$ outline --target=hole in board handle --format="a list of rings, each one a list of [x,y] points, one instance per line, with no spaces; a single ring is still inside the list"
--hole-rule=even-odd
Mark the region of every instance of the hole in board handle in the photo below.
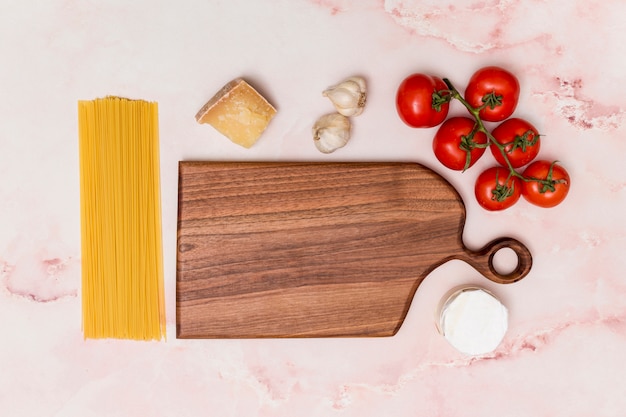
[[[512,249],[508,247],[505,247],[498,250],[493,256],[492,263],[494,268],[498,274],[505,275],[511,274],[515,271],[519,264],[519,259],[517,253]]]

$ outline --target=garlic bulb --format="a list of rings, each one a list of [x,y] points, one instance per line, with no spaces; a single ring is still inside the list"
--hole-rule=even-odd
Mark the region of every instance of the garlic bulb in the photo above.
[[[366,101],[366,84],[364,78],[356,76],[349,78],[334,86],[330,87],[323,92],[322,95],[329,98],[339,113],[347,117],[360,115],[363,111]]]
[[[347,144],[350,138],[351,124],[349,118],[338,113],[332,113],[320,117],[313,126],[313,136],[314,142],[319,151],[323,153],[331,153]]]

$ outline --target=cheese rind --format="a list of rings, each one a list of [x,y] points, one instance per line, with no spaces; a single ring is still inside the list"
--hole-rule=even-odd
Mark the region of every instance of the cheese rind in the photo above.
[[[209,124],[233,142],[248,149],[255,144],[276,113],[276,109],[262,96],[242,78],[237,78],[228,83],[217,92],[198,112],[195,117],[197,122]]]
[[[450,344],[463,353],[470,355],[481,355],[491,352],[496,349],[504,337],[508,327],[508,311],[504,305],[488,291],[475,287],[468,287],[454,292],[445,302],[441,308],[438,326],[440,331]]]

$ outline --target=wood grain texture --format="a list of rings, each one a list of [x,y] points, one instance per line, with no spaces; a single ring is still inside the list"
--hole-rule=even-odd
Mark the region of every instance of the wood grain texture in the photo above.
[[[179,187],[176,308],[177,312],[177,338],[324,337],[391,336],[400,328],[418,286],[433,269],[450,259],[460,259],[469,263],[491,280],[502,283],[518,281],[530,271],[532,259],[524,244],[512,239],[498,239],[477,252],[469,251],[462,242],[465,208],[457,192],[442,177],[421,165],[410,163],[331,163],[179,162]],[[518,254],[518,268],[509,275],[499,275],[492,265],[493,254],[502,247],[510,247]]]

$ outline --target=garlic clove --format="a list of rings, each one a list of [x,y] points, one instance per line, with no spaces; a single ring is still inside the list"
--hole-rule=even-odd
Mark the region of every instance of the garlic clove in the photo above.
[[[323,91],[322,95],[329,98],[335,107],[338,113],[348,117],[360,115],[363,111],[366,103],[366,83],[364,78],[356,76],[345,79],[340,83],[329,88]]]
[[[345,116],[339,113],[332,113],[320,117],[315,123],[312,130],[313,134],[314,143],[318,150],[323,153],[331,153],[347,144],[350,138],[351,126],[350,120]]]

